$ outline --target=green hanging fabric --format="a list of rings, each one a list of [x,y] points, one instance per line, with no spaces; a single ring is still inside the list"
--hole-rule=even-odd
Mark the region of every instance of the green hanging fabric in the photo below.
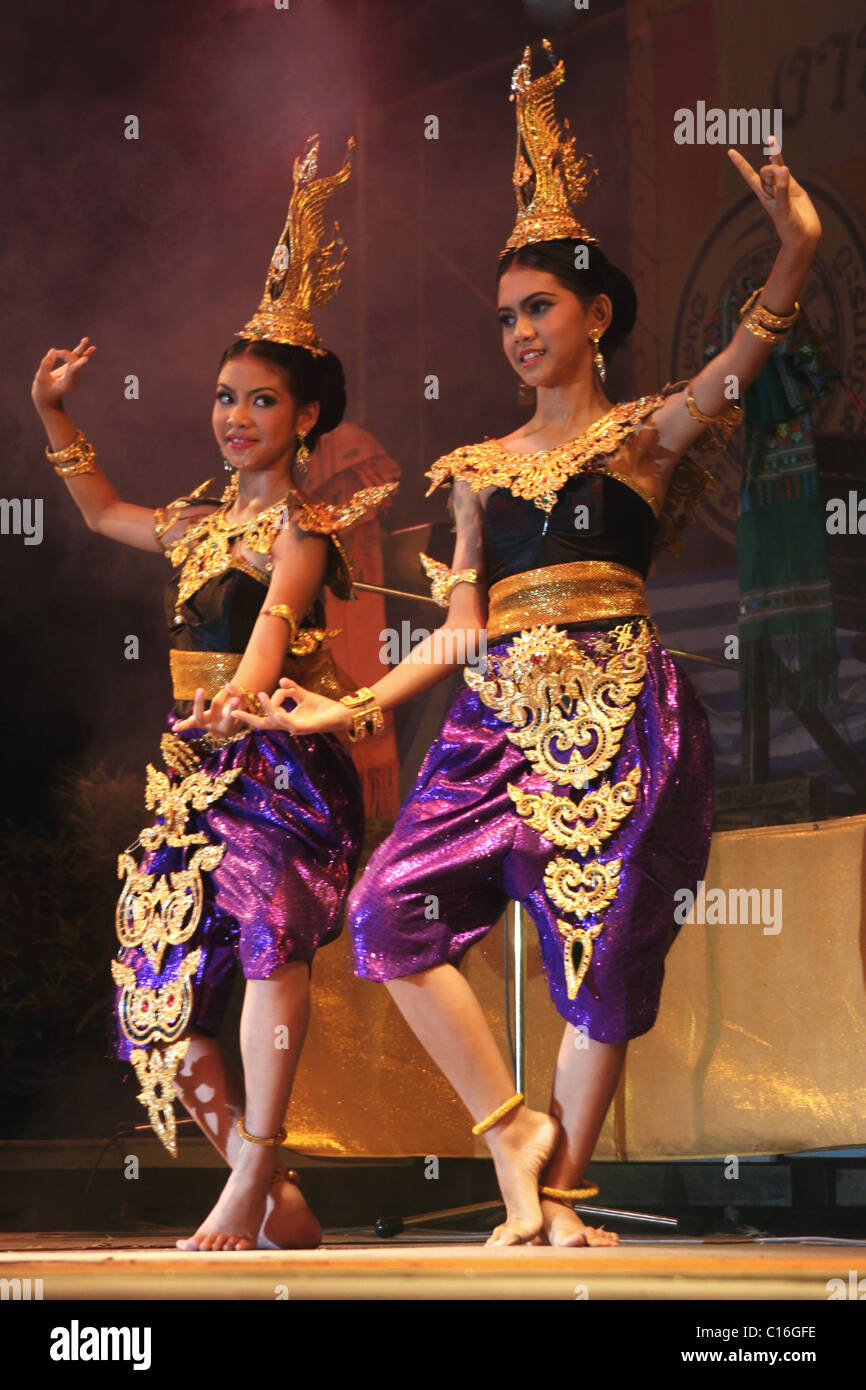
[[[837,651],[825,521],[810,410],[840,376],[825,347],[802,314],[784,340],[776,346],[756,382],[744,393],[745,439],[737,535],[740,604],[738,620],[741,712],[761,703],[816,709],[837,698]],[[714,357],[731,338],[738,323],[737,309],[757,287],[745,276],[705,329],[705,358]]]

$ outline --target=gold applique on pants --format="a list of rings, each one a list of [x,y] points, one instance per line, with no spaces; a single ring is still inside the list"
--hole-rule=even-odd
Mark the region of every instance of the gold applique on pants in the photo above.
[[[590,634],[587,647],[581,647],[563,631],[543,624],[523,632],[511,642],[507,653],[492,659],[490,672],[464,671],[466,683],[509,728],[508,738],[547,781],[571,789],[564,794],[528,792],[512,783],[507,787],[517,815],[558,848],[581,856],[583,863],[562,853],[550,859],[544,877],[545,892],[554,909],[577,920],[570,922],[557,915],[556,924],[563,939],[563,962],[568,998],[574,1000],[591,962],[594,942],[604,928],[600,917],[617,895],[622,864],[619,858],[603,861],[587,855],[602,848],[637,803],[641,768],[635,767],[620,781],[601,780],[590,791],[585,789],[610,768],[619,751],[625,729],[633,716],[646,674],[646,654],[655,635],[651,621],[637,617],[601,635]],[[575,948],[580,947],[580,963],[575,963]],[[596,922],[585,926],[586,917],[596,917]],[[570,791],[583,792],[575,802]]]
[[[148,764],[145,803],[157,813],[158,823],[141,831],[138,842],[148,854],[164,846],[194,850],[185,867],[165,874],[142,872],[129,848],[118,856],[118,876],[126,876],[116,910],[116,933],[122,949],[140,948],[156,971],[160,969],[166,948],[190,941],[199,925],[205,900],[202,873],[217,868],[225,852],[225,844],[211,844],[204,833],[185,833],[189,810],[202,810],[219,799],[242,769],[233,767],[213,776],[198,767],[193,755],[182,764],[186,773],[177,782]],[[157,987],[138,984],[134,970],[119,959],[112,962],[112,978],[120,990],[118,1018],[122,1033],[135,1045],[130,1058],[141,1088],[138,1098],[147,1110],[150,1123],[169,1152],[176,1157],[175,1082],[177,1070],[190,1045],[183,1037],[193,1010],[193,978],[202,957],[200,948],[185,955],[174,978]],[[178,761],[175,747],[163,745],[165,760]]]

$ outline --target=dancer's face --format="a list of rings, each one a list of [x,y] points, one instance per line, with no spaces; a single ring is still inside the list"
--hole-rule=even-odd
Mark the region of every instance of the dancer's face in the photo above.
[[[553,387],[566,385],[591,374],[595,348],[589,337],[590,330],[599,329],[602,336],[611,319],[611,303],[607,295],[599,295],[587,306],[551,273],[534,268],[514,265],[501,277],[498,293],[498,315],[502,328],[503,349],[510,363],[524,382],[533,387]]]
[[[290,392],[285,376],[275,365],[246,353],[225,363],[220,371],[211,421],[218,446],[225,457],[238,471],[255,471],[287,467],[296,447],[298,432],[309,432],[318,415],[318,403],[301,407]]]

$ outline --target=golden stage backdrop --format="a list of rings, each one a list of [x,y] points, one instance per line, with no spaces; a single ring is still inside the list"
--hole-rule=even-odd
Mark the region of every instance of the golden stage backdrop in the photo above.
[[[704,903],[684,925],[670,954],[659,1017],[654,1030],[630,1044],[622,1083],[596,1152],[596,1158],[649,1159],[768,1153],[864,1143],[866,1130],[866,815],[821,823],[723,832],[714,836]],[[304,1152],[352,1156],[470,1156],[488,1152],[470,1133],[471,1119],[414,1039],[382,985],[356,979],[352,973],[348,934],[315,957],[313,1016],[289,1115],[289,1143]],[[548,999],[532,924],[528,921],[528,1095],[531,1104],[546,1108],[562,1023]],[[466,957],[465,968],[506,1052],[504,1028],[503,928],[499,927]],[[763,890],[762,899],[751,896],[750,922],[742,923],[744,890]]]

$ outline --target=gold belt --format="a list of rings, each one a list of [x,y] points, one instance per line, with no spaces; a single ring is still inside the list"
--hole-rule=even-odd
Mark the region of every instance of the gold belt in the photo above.
[[[221,688],[234,678],[244,654],[171,649],[170,657],[174,701],[193,701],[197,687],[203,688],[206,700],[212,700]],[[339,670],[328,648],[320,648],[310,654],[286,658],[281,674],[288,676],[306,689],[337,699],[355,688],[354,683]]]
[[[539,568],[511,576],[493,585],[489,592],[488,642],[542,624],[569,625],[599,619],[649,615],[643,580],[638,572],[620,564],[604,561],[579,561]]]

